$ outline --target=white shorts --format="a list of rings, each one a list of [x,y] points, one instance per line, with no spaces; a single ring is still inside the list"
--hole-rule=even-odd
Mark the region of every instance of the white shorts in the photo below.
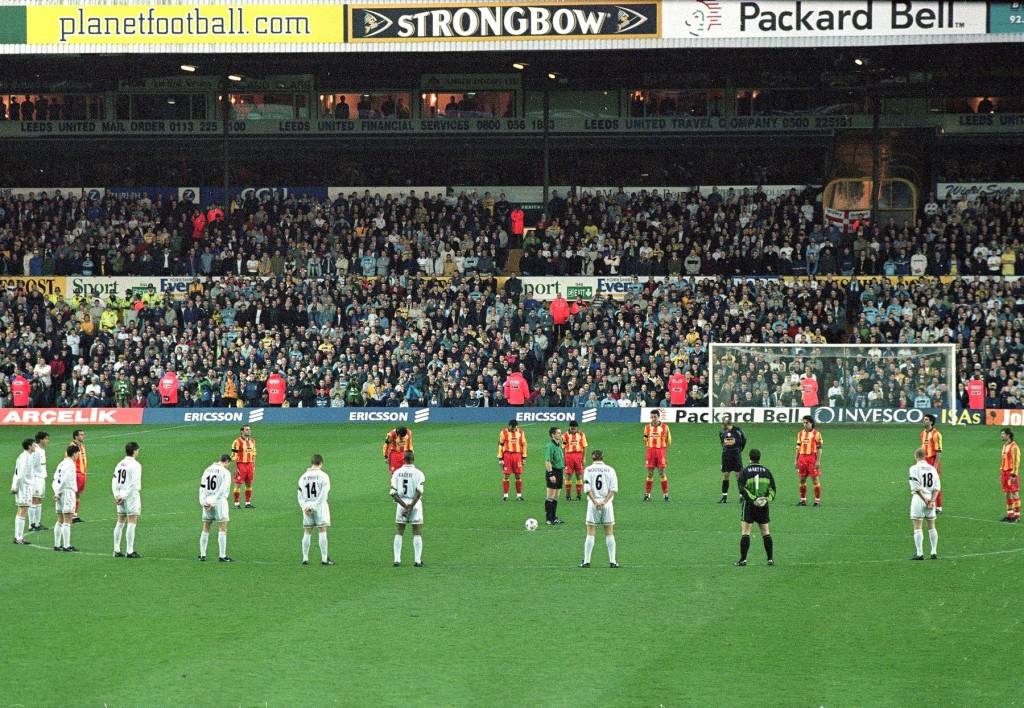
[[[613,503],[610,502],[605,505],[603,509],[598,509],[592,501],[588,500],[588,504],[586,518],[586,523],[590,525],[614,525],[615,521]]]
[[[141,515],[141,499],[140,495],[136,495],[127,499],[124,499],[122,504],[116,504],[116,511],[117,515],[132,516],[137,516]]]
[[[225,498],[215,504],[208,510],[202,506],[202,520],[205,522],[225,522],[229,521],[229,509],[228,500]]]
[[[33,496],[37,498],[41,498],[45,496],[46,490],[46,478],[36,478],[34,482]]]
[[[330,512],[328,504],[323,504],[313,508],[313,514],[306,514],[304,510],[302,512],[304,528],[308,528],[327,527],[331,525]]]
[[[20,484],[16,487],[15,498],[15,504],[19,507],[26,507],[31,506],[34,493],[34,483],[30,481],[29,483]]]
[[[934,507],[929,509],[919,495],[915,494],[912,498],[910,509],[910,519],[921,520],[936,519],[936,510]]]
[[[408,516],[404,515],[404,509],[400,506],[396,505],[396,523],[418,525],[423,524],[423,515],[422,502],[418,502],[410,512]]]
[[[73,490],[67,490],[60,493],[57,498],[55,506],[57,513],[74,513],[76,506],[76,492]]]

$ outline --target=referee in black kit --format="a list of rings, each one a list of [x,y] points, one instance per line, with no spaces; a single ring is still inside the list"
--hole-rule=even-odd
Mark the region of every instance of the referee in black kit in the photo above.
[[[722,429],[719,434],[722,447],[722,495],[719,503],[727,504],[730,477],[730,473],[738,477],[742,467],[742,453],[746,444],[745,432],[728,420],[722,423]]]

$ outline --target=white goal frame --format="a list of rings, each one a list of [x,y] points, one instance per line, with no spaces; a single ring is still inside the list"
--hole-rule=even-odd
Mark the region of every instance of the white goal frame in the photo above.
[[[802,344],[780,343],[742,343],[710,342],[708,356],[708,401],[712,420],[719,420],[716,416],[719,411],[737,410],[733,406],[722,406],[716,397],[715,377],[717,356],[723,349],[736,350],[747,350],[751,352],[782,355],[788,350],[793,358],[810,359],[821,359],[831,356],[835,357],[842,352],[854,358],[860,353],[866,358],[872,357],[871,350],[881,350],[881,360],[893,362],[904,362],[909,352],[917,351],[945,355],[947,397],[942,406],[952,411],[956,409],[956,389],[957,383],[956,360],[956,345],[951,343],[910,344],[906,343],[886,344]],[[819,380],[819,408],[822,401],[827,406],[827,383]],[[803,406],[781,406],[777,408],[798,408]],[[848,408],[856,407],[848,404]],[[764,408],[759,405],[753,407]]]

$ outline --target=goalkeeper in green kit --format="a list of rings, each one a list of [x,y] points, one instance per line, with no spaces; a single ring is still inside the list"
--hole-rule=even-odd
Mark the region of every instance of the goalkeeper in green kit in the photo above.
[[[741,558],[734,565],[746,567],[748,553],[750,546],[750,536],[752,525],[757,522],[761,532],[769,566],[774,565],[773,556],[773,543],[769,528],[769,503],[776,495],[776,484],[771,472],[760,464],[761,452],[757,449],[750,449],[749,454],[750,464],[744,468],[740,474],[738,485],[742,499],[741,512]]]

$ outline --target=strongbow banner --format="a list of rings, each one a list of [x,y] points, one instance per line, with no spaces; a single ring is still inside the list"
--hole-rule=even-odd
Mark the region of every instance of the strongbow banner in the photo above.
[[[660,35],[660,0],[647,2],[531,3],[451,3],[424,5],[371,4],[350,6],[350,41],[395,42],[426,41],[525,40],[576,38],[619,38],[624,39],[655,38]]]

